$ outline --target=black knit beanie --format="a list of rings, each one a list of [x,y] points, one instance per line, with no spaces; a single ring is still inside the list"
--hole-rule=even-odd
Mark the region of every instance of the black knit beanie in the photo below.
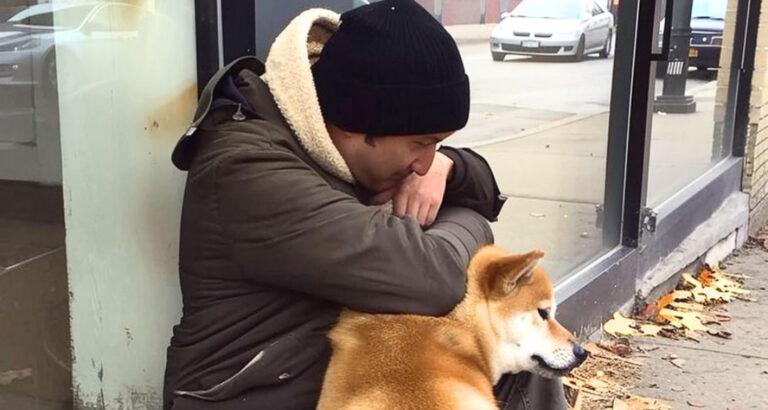
[[[339,28],[326,43],[317,62],[311,67],[322,113],[325,120],[345,130],[376,136],[435,133],[458,130],[466,125],[469,112],[469,84],[456,43],[442,25],[413,0],[385,0],[354,9],[342,14]]]

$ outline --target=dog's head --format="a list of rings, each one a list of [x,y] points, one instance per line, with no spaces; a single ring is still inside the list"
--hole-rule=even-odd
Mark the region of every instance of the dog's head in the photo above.
[[[538,250],[523,254],[512,254],[496,246],[488,246],[479,250],[469,265],[468,301],[476,315],[487,316],[487,323],[496,351],[492,358],[492,370],[497,378],[500,374],[527,371],[551,378],[564,375],[582,363],[588,357],[586,352],[571,333],[555,320],[556,308],[552,285],[543,269],[537,266],[544,253]]]

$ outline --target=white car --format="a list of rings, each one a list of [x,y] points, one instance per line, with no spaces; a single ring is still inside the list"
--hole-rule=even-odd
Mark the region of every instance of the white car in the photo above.
[[[593,0],[524,0],[513,11],[501,14],[502,20],[493,31],[490,39],[491,53],[494,61],[502,61],[507,54],[535,56],[560,56],[579,61],[587,54],[597,53],[605,59],[610,55],[613,41],[614,23],[613,15],[597,2]]]

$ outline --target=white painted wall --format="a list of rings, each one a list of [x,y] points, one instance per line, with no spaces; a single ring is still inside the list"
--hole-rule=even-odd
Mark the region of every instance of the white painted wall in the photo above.
[[[171,166],[170,152],[191,119],[196,101],[196,69],[193,1],[167,0],[156,2],[132,1],[133,7],[110,10],[95,18],[107,23],[102,29],[85,34],[75,40],[65,36],[57,37],[57,57],[60,98],[60,119],[68,264],[73,355],[73,380],[76,408],[137,409],[158,409],[160,405],[165,353],[172,327],[180,317],[181,303],[177,274],[178,230],[184,175]]]

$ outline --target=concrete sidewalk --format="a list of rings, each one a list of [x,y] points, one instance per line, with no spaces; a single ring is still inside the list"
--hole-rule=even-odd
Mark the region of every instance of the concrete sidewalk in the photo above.
[[[604,243],[596,206],[604,202],[609,111],[591,115],[575,115],[548,122],[523,132],[496,133],[496,138],[468,145],[486,158],[493,169],[502,192],[509,197],[498,222],[492,225],[499,244],[509,249],[544,248],[548,254],[543,264],[555,281],[616,243]],[[648,204],[653,207],[699,176],[712,166],[711,154],[714,123],[714,82],[690,91],[698,103],[698,111],[691,114],[654,114],[648,181]],[[497,125],[493,122],[505,123],[509,114],[501,113],[496,120],[481,120],[473,125],[475,130],[487,132]],[[459,134],[457,142],[464,142]]]
[[[725,273],[750,275],[743,286],[751,291],[752,303],[739,300],[724,305],[733,319],[720,326],[710,325],[732,333],[731,340],[703,334],[700,343],[685,339],[675,340],[660,337],[632,339],[632,345],[646,348],[658,346],[657,350],[647,353],[640,383],[633,393],[643,396],[662,399],[671,404],[673,409],[699,408],[740,410],[751,409],[768,409],[768,319],[768,252],[762,246],[749,243],[735,252],[722,264]],[[670,362],[670,357],[684,359],[683,368],[677,367]]]

